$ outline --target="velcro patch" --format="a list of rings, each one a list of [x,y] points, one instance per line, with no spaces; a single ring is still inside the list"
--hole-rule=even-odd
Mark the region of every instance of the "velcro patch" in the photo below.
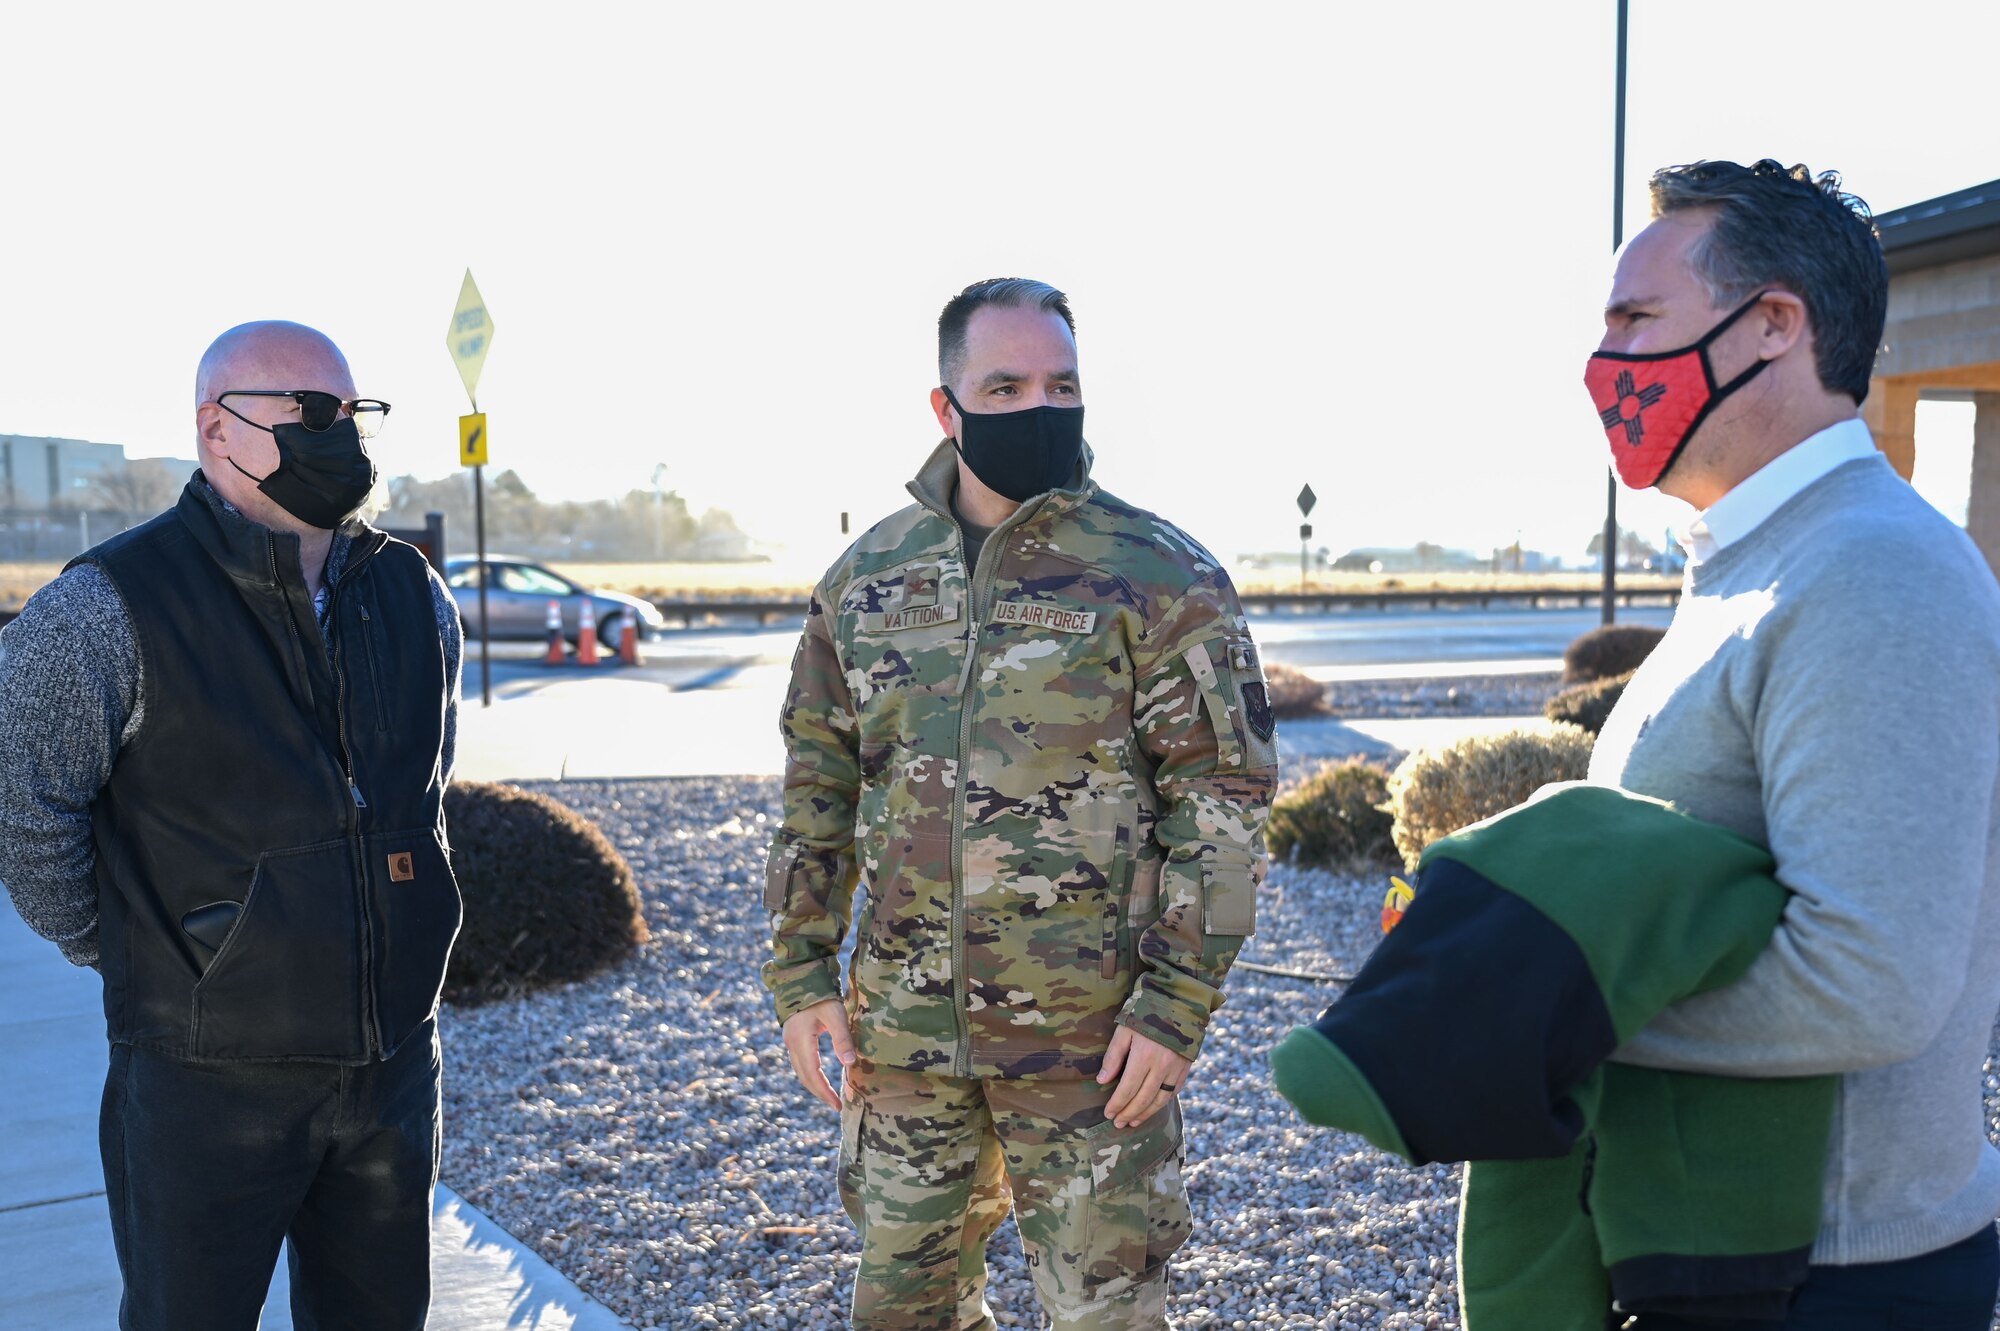
[[[1241,683],[1241,690],[1244,702],[1246,719],[1252,731],[1261,739],[1267,741],[1271,740],[1275,732],[1275,717],[1265,684],[1261,681],[1249,681]]]
[[[959,607],[955,604],[922,606],[885,612],[865,614],[862,618],[862,632],[879,633],[919,628],[954,622],[959,618]]]
[[[1258,655],[1254,644],[1247,642],[1231,642],[1229,649],[1230,664],[1233,670],[1241,672],[1254,671],[1258,669]]]
[[[897,603],[899,608],[907,609],[936,605],[939,587],[939,570],[935,564],[910,568],[904,573],[901,600]]]
[[[1016,624],[1076,634],[1086,634],[1094,631],[1098,612],[1077,610],[1045,602],[1021,601],[1003,601],[994,605],[989,622],[996,624]]]

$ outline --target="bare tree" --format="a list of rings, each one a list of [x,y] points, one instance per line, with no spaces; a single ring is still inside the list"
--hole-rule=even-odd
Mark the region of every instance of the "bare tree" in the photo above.
[[[176,459],[127,459],[120,467],[102,472],[93,478],[88,506],[116,514],[128,525],[142,521],[172,506],[185,483],[190,464]]]

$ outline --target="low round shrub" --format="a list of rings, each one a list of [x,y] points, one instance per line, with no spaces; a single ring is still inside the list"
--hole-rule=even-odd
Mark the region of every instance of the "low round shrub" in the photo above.
[[[1609,678],[1575,684],[1556,693],[1545,706],[1544,713],[1550,721],[1578,726],[1593,735],[1600,733],[1604,723],[1633,676],[1632,671]]]
[[[1267,848],[1276,857],[1339,867],[1393,863],[1395,848],[1391,835],[1392,819],[1386,809],[1388,772],[1385,768],[1358,757],[1325,764],[1274,801],[1266,827]]]
[[[1462,739],[1448,746],[1417,751],[1404,760],[1387,783],[1394,841],[1407,869],[1413,872],[1424,850],[1439,839],[1520,804],[1545,784],[1585,778],[1594,741],[1588,733],[1574,725],[1555,724]]]
[[[1665,631],[1657,626],[1638,624],[1606,625],[1586,632],[1571,643],[1564,653],[1563,685],[1570,685],[1628,674],[1638,668],[1661,640]]]
[[[1312,678],[1294,667],[1274,664],[1266,666],[1264,671],[1267,693],[1274,715],[1280,718],[1297,718],[1325,712],[1325,684]]]
[[[506,785],[457,781],[446,790],[444,804],[453,871],[464,899],[464,921],[449,960],[444,996],[455,1003],[476,1004],[585,978],[619,962],[651,937],[641,912],[635,879],[624,858],[592,821],[552,798]]]

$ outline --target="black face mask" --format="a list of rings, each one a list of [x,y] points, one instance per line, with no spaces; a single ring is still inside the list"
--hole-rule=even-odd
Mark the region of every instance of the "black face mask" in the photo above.
[[[376,483],[376,468],[363,448],[359,432],[352,418],[340,418],[324,431],[313,431],[296,422],[265,428],[275,436],[280,456],[279,466],[263,479],[254,476],[230,459],[231,465],[258,484],[259,490],[291,515],[313,527],[333,531],[356,513]]]
[[[1018,504],[1072,482],[1082,451],[1084,408],[1043,406],[1004,413],[968,413],[946,385],[942,390],[961,418],[961,436],[956,449],[976,478],[994,492]]]

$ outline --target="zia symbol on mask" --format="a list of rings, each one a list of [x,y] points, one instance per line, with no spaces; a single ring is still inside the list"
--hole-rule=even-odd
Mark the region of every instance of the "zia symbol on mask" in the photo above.
[[[1629,371],[1620,371],[1613,382],[1619,400],[1599,414],[1605,429],[1617,428],[1622,422],[1628,443],[1636,448],[1644,437],[1643,412],[1658,402],[1666,395],[1667,387],[1663,384],[1651,384],[1642,389],[1637,388],[1633,374]]]

